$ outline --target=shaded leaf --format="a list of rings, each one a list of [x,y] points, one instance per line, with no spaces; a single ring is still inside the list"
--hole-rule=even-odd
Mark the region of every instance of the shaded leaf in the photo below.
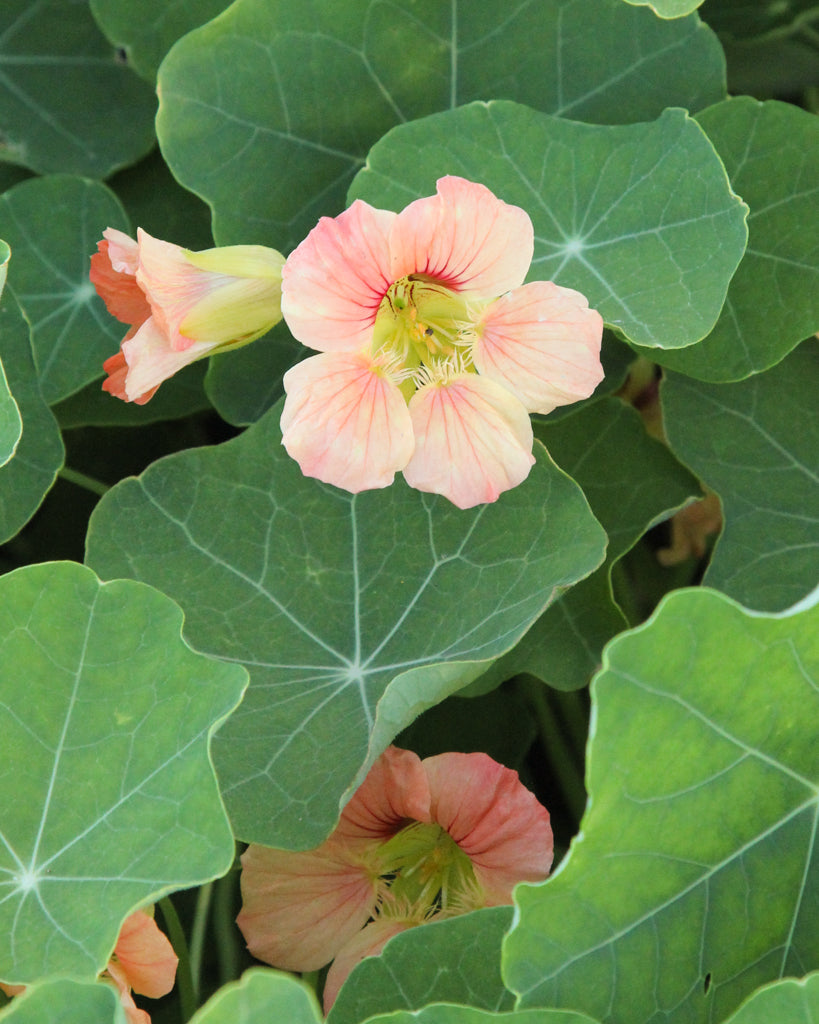
[[[9,389],[2,363],[0,360],[0,469],[13,457],[22,433],[22,422],[18,406]]]
[[[701,128],[681,110],[668,110],[654,123],[619,126],[587,125],[555,118],[512,103],[477,103],[396,128],[372,148],[366,165],[351,186],[349,199],[361,198],[378,207],[399,210],[416,197],[434,194],[436,178],[448,173],[483,182],[504,200],[524,208],[533,220],[536,245],[529,279],[548,279],[583,292],[609,325],[635,344],[676,349],[694,343],[710,331],[719,314],[731,278],[745,250],[745,205],[731,192],[723,165]]]
[[[306,478],[280,445],[279,405],[241,436],[219,447],[184,452],[155,463],[140,478],[119,483],[97,506],[89,528],[87,559],[102,575],[133,576],[149,581],[179,601],[186,611],[186,634],[199,649],[247,665],[253,682],[242,706],[220,732],[214,750],[225,797],[239,837],[284,848],[313,847],[329,833],[351,788],[395,735],[425,709],[474,679],[489,661],[510,648],[559,590],[589,573],[602,559],[604,537],[577,487],[540,452],[528,480],[492,504],[463,512],[441,498],[414,492],[399,479],[390,488],[353,495]]]
[[[181,639],[182,613],[167,597],[131,580],[101,584],[87,567],[67,562],[29,566],[0,577],[0,711],[3,739],[3,786],[6,796],[0,815],[0,977],[20,985],[60,972],[93,978],[106,965],[124,919],[132,910],[169,892],[218,877],[233,863],[234,843],[216,785],[208,749],[213,730],[238,703],[247,680],[244,671],[192,652]]]
[[[709,24],[721,34],[738,39],[763,37],[773,35],[786,35],[800,24],[807,24],[819,18],[816,0],[788,0],[754,4],[749,4],[747,0],[710,0],[704,14]]]
[[[624,0],[634,6],[649,6],[660,18],[678,18],[689,14],[695,10],[702,4],[704,0]]]
[[[587,766],[589,801],[579,834],[559,872],[542,885],[517,887],[518,917],[504,946],[503,975],[524,1006],[571,1006],[612,1023],[723,1021],[755,987],[781,976],[819,966],[819,892],[815,837],[819,816],[819,628],[819,605],[787,617],[751,614],[718,593],[702,589],[676,592],[664,599],[648,623],[615,639],[605,650],[603,671],[592,683],[593,707]]]

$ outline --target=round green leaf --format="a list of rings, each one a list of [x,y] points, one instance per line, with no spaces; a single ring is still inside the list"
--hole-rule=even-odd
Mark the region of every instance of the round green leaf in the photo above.
[[[721,496],[725,523],[704,581],[748,606],[771,612],[787,608],[811,591],[819,577],[819,429],[816,414],[816,397],[819,392],[819,352],[813,338],[767,372],[733,384],[703,384],[673,373],[663,382],[661,392],[666,433],[673,451]]]
[[[253,1024],[264,1021],[286,1024],[321,1024],[323,1017],[312,990],[292,976],[261,968],[254,968],[245,972],[239,981],[223,986],[191,1019],[190,1024]]]
[[[704,0],[624,0],[634,6],[649,6],[660,18],[678,18],[689,14],[694,11],[702,4]]]
[[[431,1003],[444,1002],[457,1003],[492,1011],[512,1009],[514,998],[504,985],[500,973],[501,940],[512,923],[513,907],[494,907],[410,929],[393,937],[378,956],[368,957],[355,967],[343,985],[328,1016],[328,1024],[357,1024],[376,1014],[402,1009],[418,1010]]]
[[[95,982],[84,983],[68,980],[46,982],[28,987],[26,992],[14,998],[8,1007],[0,1012],[0,1020],[5,1024],[126,1024],[126,1019],[118,994],[112,985]]]
[[[99,31],[91,15],[87,0],[4,0],[0,8],[0,122],[3,126],[0,158],[42,173],[66,172],[102,178],[144,155],[152,146],[155,99],[150,88],[119,61],[116,50]]]
[[[13,457],[0,470],[0,542],[4,542],[15,535],[39,507],[46,493],[51,487],[64,459],[64,449],[56,420],[42,397],[31,352],[28,327],[13,297],[7,289],[0,304],[0,355],[9,386],[18,408],[24,428]]]
[[[247,676],[238,666],[218,663],[192,651],[181,639],[182,613],[169,599],[143,584],[121,580],[102,585],[88,568],[69,562],[32,565],[0,577],[0,730],[3,736],[2,782],[5,795],[0,817],[0,976],[20,985],[60,972],[93,977],[106,965],[124,918],[137,907],[175,890],[223,875],[233,861],[234,843],[217,788],[208,748],[212,733],[240,700]]]
[[[140,0],[139,5],[130,0],[90,0],[91,11],[101,29],[114,44],[124,49],[129,64],[141,75],[153,84],[160,63],[174,42],[188,32],[219,14],[229,5],[230,0],[184,0],[171,3],[166,0]]]
[[[468,1007],[446,1004],[432,1004],[416,1012],[407,1012],[401,1011],[370,1018],[366,1024],[597,1024],[584,1014],[571,1011],[547,1009],[529,1010],[520,1010],[507,1013],[494,1013]]]
[[[238,0],[222,16],[183,37],[159,70],[160,107],[156,127],[164,155],[176,178],[213,205],[215,237],[220,244],[260,242],[287,252],[305,236],[320,214],[339,212],[350,180],[363,163],[369,148],[394,125],[488,96],[509,99],[564,116],[605,123],[650,120],[671,104],[696,110],[725,98],[724,59],[714,34],[695,17],[666,23],[616,0],[524,0],[511,10],[506,0],[485,0],[478,6],[461,1],[417,0],[409,7],[378,0],[347,0],[344,5],[280,0]]]
[[[677,348],[693,344],[708,333],[718,317],[730,280],[745,250],[747,206],[732,192],[722,163],[701,128],[681,110],[668,110],[654,123],[621,126],[586,125],[549,116],[509,102],[476,103],[396,128],[372,148],[366,165],[351,186],[349,199],[362,198],[374,205],[398,211],[417,196],[434,194],[436,178],[451,173],[483,182],[504,200],[524,208],[533,219],[536,247],[529,278],[551,280],[583,292],[609,325],[634,343],[653,347]]]
[[[516,923],[504,947],[503,976],[523,1006],[571,1006],[612,1023],[722,1021],[759,984],[819,965],[817,858],[815,838],[819,814],[819,605],[789,616],[764,616],[747,612],[722,595],[705,589],[677,591],[665,599],[648,623],[613,640],[604,653],[604,669],[592,684],[593,707],[587,765],[588,806],[578,835],[559,871],[542,886],[518,886]]]
[[[10,242],[14,255],[8,284],[31,327],[31,341],[43,396],[49,404],[59,401],[101,375],[103,361],[116,352],[127,328],[108,314],[89,279],[89,259],[107,226],[130,231],[127,217],[115,195],[101,183],[68,175],[57,175],[26,180],[0,196],[0,233]]]
[[[89,527],[87,560],[103,576],[136,576],[173,596],[186,611],[186,635],[198,649],[248,665],[252,683],[242,707],[220,731],[214,749],[223,790],[237,834],[244,839],[289,848],[316,846],[332,828],[348,792],[380,752],[419,713],[470,682],[517,640],[558,591],[586,575],[602,561],[605,538],[576,485],[550,462],[542,449],[527,481],[492,504],[462,512],[445,500],[411,490],[400,478],[389,488],[352,495],[305,477],[281,446],[278,405],[241,436],[216,448],[187,451],[155,463],[139,478],[121,482],[97,505]]]
[[[703,380],[734,381],[762,371],[778,362],[801,341],[819,329],[819,243],[814,227],[819,221],[819,118],[792,105],[773,101],[761,103],[745,96],[711,107],[697,117],[722,158],[734,189],[750,205],[748,247],[728,290],[725,305],[712,332],[697,347],[658,356],[663,365]]]
[[[780,981],[764,987],[753,994],[725,1024],[798,1024],[814,1024],[819,1017],[819,974],[815,973],[799,981],[791,979]]]

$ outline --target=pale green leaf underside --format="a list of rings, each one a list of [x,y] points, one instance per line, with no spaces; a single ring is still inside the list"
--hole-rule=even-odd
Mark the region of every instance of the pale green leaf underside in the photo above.
[[[23,424],[23,432],[18,442],[13,458],[0,468],[0,543],[12,538],[35,512],[52,484],[64,458],[64,448],[55,418],[42,398],[32,357],[28,327],[13,296],[7,289],[0,304],[0,358]]]
[[[514,998],[504,985],[500,975],[501,940],[512,922],[512,907],[493,907],[409,930],[393,937],[378,956],[365,958],[346,979],[328,1016],[328,1024],[357,1024],[375,1014],[398,1010],[418,1010],[431,1003],[456,1003],[491,1011],[510,1010],[514,1004]]]
[[[377,139],[397,124],[486,97],[509,99],[566,117],[601,123],[648,121],[673,104],[694,111],[724,98],[724,57],[714,34],[695,17],[669,22],[615,0],[523,0],[512,8],[503,0],[485,0],[478,6],[460,1],[418,0],[410,6],[379,0],[348,0],[344,5],[280,0],[237,0],[224,15],[185,36],[166,58],[158,74],[161,99],[156,129],[165,158],[180,181],[208,201],[214,209],[214,234],[219,244],[261,242],[287,252],[303,238],[321,214],[340,212],[349,183]]]
[[[657,15],[661,18],[673,19],[692,14],[705,0],[624,0],[633,6],[647,6]]]
[[[2,362],[0,360],[0,469],[13,457],[22,433],[22,421],[19,408],[9,388]]]
[[[725,163],[734,190],[750,205],[748,247],[728,290],[725,305],[712,333],[696,348],[660,356],[660,361],[670,368],[701,379],[713,381],[736,381],[774,365],[805,338],[819,330],[819,243],[815,226],[819,221],[819,118],[792,105],[778,102],[760,103],[748,97],[739,97],[709,108],[697,117]]]
[[[57,175],[26,180],[0,196],[0,234],[7,238],[14,252],[8,286],[12,290],[31,327],[31,342],[43,397],[52,405],[102,375],[102,362],[115,353],[128,327],[110,316],[89,279],[89,259],[107,226],[130,232],[128,217],[114,194],[101,183],[69,175]]]
[[[819,431],[815,405],[819,390],[819,348],[812,338],[771,369],[735,384],[705,384],[671,373],[663,383],[661,392],[667,436],[673,451],[721,496],[725,523],[704,580],[747,606],[767,611],[783,610],[810,593],[819,578]]]
[[[31,987],[25,993],[14,998],[8,1007],[0,1012],[1,1024],[126,1024],[125,1014],[117,993],[112,985],[96,982],[83,983],[67,980],[45,982]]]
[[[261,968],[252,968],[244,973],[239,981],[225,985],[202,1007],[191,1017],[190,1024],[259,1024],[263,1021],[278,1022],[282,1024],[320,1024],[323,1018],[313,991],[293,976]]]
[[[186,612],[186,635],[198,649],[248,666],[252,682],[242,706],[221,731],[213,748],[223,790],[238,836],[270,845],[306,848],[317,844],[332,828],[347,790],[396,734],[424,710],[470,681],[513,644],[561,588],[588,574],[603,559],[604,537],[578,488],[541,452],[528,480],[490,505],[462,512],[443,499],[412,491],[400,479],[386,489],[352,495],[305,477],[281,446],[278,405],[243,435],[219,447],[187,451],[155,463],[140,478],[119,483],[97,506],[89,530],[87,561],[104,576],[136,576],[174,597]]]
[[[681,110],[668,110],[654,123],[619,126],[587,125],[545,115],[514,103],[477,103],[396,128],[372,148],[366,164],[351,186],[349,198],[362,198],[376,206],[399,210],[413,198],[434,193],[436,178],[449,173],[485,183],[501,198],[528,211],[535,228],[535,251],[529,278],[550,280],[583,292],[608,324],[636,344],[673,349],[693,344],[710,331],[719,314],[731,278],[743,254],[747,235],[744,204],[732,193],[722,164],[701,128]]]
[[[800,980],[788,979],[776,982],[755,992],[725,1024],[789,1024],[814,1024],[819,1018],[819,972]]]
[[[815,842],[819,812],[819,607],[786,618],[751,615],[717,592],[688,589],[668,596],[647,624],[612,641],[604,655],[604,669],[592,684],[593,709],[587,767],[589,802],[579,834],[558,874],[541,886],[518,887],[519,921],[504,946],[503,978],[527,1006],[572,1006],[613,1023],[722,1021],[759,984],[819,966],[819,870]]]
[[[141,157],[152,146],[155,99],[150,88],[119,61],[114,47],[102,36],[89,11],[87,0],[4,0],[0,8],[0,121],[3,127],[0,159],[25,166],[40,173],[67,172],[102,178]]]
[[[0,814],[0,977],[15,984],[62,973],[93,978],[106,964],[123,920],[133,909],[171,891],[206,881],[224,873],[233,861],[234,843],[217,788],[208,750],[212,731],[238,703],[246,683],[245,671],[192,652],[181,639],[182,613],[169,599],[143,584],[122,580],[102,585],[87,567],[67,562],[27,566],[0,579],[0,731],[3,737],[2,786],[5,796]]]

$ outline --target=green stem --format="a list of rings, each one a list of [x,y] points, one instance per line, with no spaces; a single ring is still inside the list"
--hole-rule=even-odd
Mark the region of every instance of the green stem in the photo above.
[[[574,819],[579,822],[585,809],[586,799],[585,789],[576,762],[573,750],[567,742],[560,723],[555,716],[547,695],[545,684],[532,681],[525,684],[525,690],[537,718],[543,747],[568,808]]]
[[[159,906],[162,913],[170,941],[178,958],[177,981],[180,999],[182,1020],[183,1024],[189,1020],[196,1011],[197,1007],[191,970],[190,956],[187,941],[177,913],[169,897],[164,897],[159,902]]]
[[[58,476],[65,480],[100,496],[104,496],[111,487],[81,472],[74,470],[67,466],[63,466],[58,472]]]
[[[198,893],[191,934],[190,951],[191,974],[195,998],[198,1004],[201,994],[201,982],[204,941],[209,909],[213,890],[213,882],[200,886]]]
[[[216,949],[219,963],[220,985],[238,978],[241,967],[241,952],[238,939],[238,931],[235,920],[234,894],[239,865],[235,865],[232,869],[215,883],[213,915]]]

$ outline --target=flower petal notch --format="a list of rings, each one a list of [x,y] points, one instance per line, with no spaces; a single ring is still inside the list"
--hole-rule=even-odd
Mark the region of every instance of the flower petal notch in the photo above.
[[[91,261],[90,279],[111,314],[130,326],[118,352],[103,364],[108,377],[102,388],[125,401],[143,404],[151,398],[161,383],[190,362],[228,349],[243,346],[262,336],[281,319],[281,274],[284,258],[278,251],[255,245],[229,246],[194,252],[155,238],[139,228],[136,241],[116,229],[107,228]]]
[[[329,1010],[347,974],[364,957],[377,954],[391,936],[430,920],[441,920],[482,907],[511,904],[513,887],[520,881],[543,881],[549,874],[554,848],[548,813],[512,772],[482,753],[447,753],[422,760],[412,752],[390,746],[378,759],[342,813],[336,829],[318,849],[302,852],[288,852],[251,844],[242,858],[243,907],[237,921],[253,954],[276,967],[299,971],[315,970],[333,959],[324,991],[325,1011]]]
[[[288,372],[284,381],[287,398],[281,420],[283,443],[304,473],[354,493],[389,485],[400,470],[412,487],[442,495],[463,509],[490,502],[525,479],[534,460],[527,412],[543,412],[590,396],[604,375],[599,359],[603,320],[580,293],[546,282],[523,285],[535,247],[532,223],[526,211],[501,201],[487,187],[452,175],[438,179],[436,195],[416,200],[399,213],[379,210],[360,200],[336,218],[323,218],[287,260],[282,275],[282,313],[295,338],[323,354]]]

